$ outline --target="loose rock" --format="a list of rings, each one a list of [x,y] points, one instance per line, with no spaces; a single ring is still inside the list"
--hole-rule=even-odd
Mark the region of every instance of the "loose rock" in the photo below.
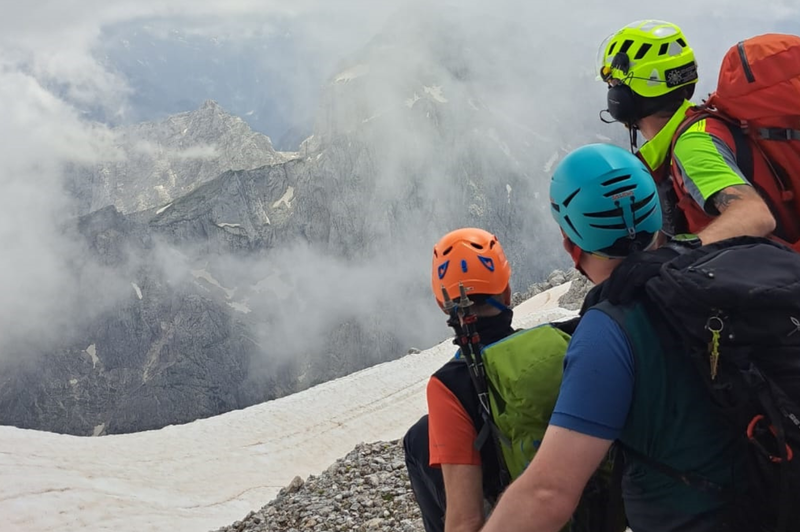
[[[311,475],[304,481],[298,476],[270,502],[259,510],[250,513],[230,526],[221,528],[216,532],[281,532],[308,531],[331,532],[424,532],[418,507],[408,479],[401,442],[395,440],[390,442],[362,443],[318,476]]]

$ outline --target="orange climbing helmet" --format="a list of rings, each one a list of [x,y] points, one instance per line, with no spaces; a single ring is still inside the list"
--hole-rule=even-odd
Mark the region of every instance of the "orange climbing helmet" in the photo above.
[[[446,234],[433,246],[432,285],[433,292],[440,306],[444,303],[442,287],[446,290],[449,297],[454,300],[460,297],[459,283],[463,283],[468,295],[495,295],[504,293],[508,288],[511,275],[511,269],[504,252],[496,236],[484,230],[476,228],[462,228]]]

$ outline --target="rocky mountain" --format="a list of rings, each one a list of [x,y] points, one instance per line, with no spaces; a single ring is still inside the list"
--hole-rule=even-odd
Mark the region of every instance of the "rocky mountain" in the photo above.
[[[214,101],[208,100],[198,110],[177,114],[158,122],[146,122],[112,130],[116,138],[117,152],[108,154],[108,159],[90,168],[83,167],[73,168],[68,176],[67,187],[76,199],[79,214],[85,214],[113,204],[121,213],[136,212],[167,203],[186,194],[225,171],[251,169],[288,160],[294,155],[275,152],[269,137],[255,132],[239,117],[229,114]]]
[[[2,368],[0,384],[0,423],[81,435],[133,432],[210,416],[278,397],[401,355],[413,346],[431,344],[449,335],[441,313],[432,301],[428,278],[431,245],[441,234],[457,226],[476,225],[497,233],[514,267],[513,288],[520,291],[564,263],[558,232],[552,224],[545,195],[551,167],[571,146],[596,139],[600,129],[587,126],[574,102],[512,101],[521,91],[502,75],[487,33],[471,31],[487,21],[470,14],[430,12],[422,20],[411,12],[400,12],[374,40],[342,66],[325,87],[313,134],[292,156],[273,151],[269,141],[209,101],[198,111],[120,131],[122,159],[72,174],[71,187],[83,210],[98,208],[64,230],[75,232],[86,249],[86,258],[109,271],[115,284],[97,313],[76,307],[72,329],[53,345],[21,345],[13,359],[28,362]],[[512,81],[537,79],[524,53],[509,45],[504,63],[521,65]],[[514,43],[528,34],[522,25],[503,20],[504,32]]]

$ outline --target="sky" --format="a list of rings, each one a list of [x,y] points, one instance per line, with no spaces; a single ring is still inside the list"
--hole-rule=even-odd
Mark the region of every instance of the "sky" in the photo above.
[[[370,41],[401,5],[424,26],[433,3],[444,13],[452,12],[460,36],[480,35],[476,53],[470,56],[495,77],[492,82],[503,99],[496,100],[497,109],[533,123],[551,108],[604,108],[603,86],[590,95],[574,90],[574,82],[592,75],[597,47],[607,35],[633,20],[658,17],[679,23],[699,58],[701,82],[698,96],[712,89],[721,54],[740,38],[768,31],[799,31],[789,21],[798,19],[800,9],[793,0],[760,3],[749,0],[670,1],[657,5],[629,0],[568,0],[544,3],[518,0],[441,2],[346,0],[174,0],[170,1],[36,0],[4,7],[0,25],[0,133],[0,353],[24,339],[57,338],[74,326],[73,315],[92,316],[108,308],[130,288],[128,282],[88,258],[84,243],[65,227],[72,200],[64,190],[64,164],[87,164],[119,156],[111,124],[125,123],[138,117],[136,86],[108,61],[108,31],[126,24],[146,24],[154,32],[168,32],[173,28],[186,35],[223,39],[232,45],[248,46],[292,28],[291,38],[316,61],[303,72],[285,67],[285,58],[275,58],[284,70],[282,95],[303,95],[286,104],[288,109],[306,104],[316,93],[308,84],[324,84],[337,65]],[[565,115],[563,124],[537,123],[535,127],[580,128],[582,123]],[[418,255],[426,254],[434,242],[422,242]],[[308,110],[297,111],[298,123],[308,119]],[[269,70],[272,58],[265,52],[262,67]],[[523,30],[508,34],[509,20]],[[485,16],[459,17],[462,11]],[[550,256],[561,252],[555,249],[542,252]],[[337,265],[333,270],[349,275]]]

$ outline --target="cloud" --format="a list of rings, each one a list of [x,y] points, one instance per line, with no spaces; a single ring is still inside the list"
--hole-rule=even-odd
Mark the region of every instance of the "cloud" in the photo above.
[[[109,130],[101,125],[83,122],[75,110],[47,90],[33,77],[20,72],[3,69],[0,75],[0,99],[9,103],[0,108],[0,251],[0,353],[4,353],[9,344],[58,337],[76,307],[85,302],[81,277],[85,276],[108,279],[107,273],[89,263],[80,269],[78,278],[72,265],[83,263],[84,250],[65,227],[71,204],[63,189],[62,168],[67,163],[91,163],[114,152],[113,136]],[[88,316],[96,310],[90,301],[84,308]],[[107,294],[114,292],[109,284]]]

